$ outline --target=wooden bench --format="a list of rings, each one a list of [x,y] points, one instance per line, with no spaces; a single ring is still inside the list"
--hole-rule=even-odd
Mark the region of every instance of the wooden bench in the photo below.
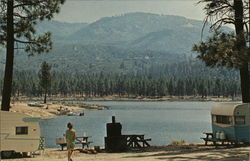
[[[63,151],[64,147],[68,146],[67,145],[67,143],[59,143],[57,144],[61,146],[61,150]]]
[[[66,139],[64,138],[56,138],[56,144],[62,147],[60,148],[63,150],[66,145],[67,147]]]

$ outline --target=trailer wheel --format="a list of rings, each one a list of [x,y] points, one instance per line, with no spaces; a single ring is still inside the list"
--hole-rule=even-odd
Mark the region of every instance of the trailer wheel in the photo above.
[[[1,158],[10,158],[14,153],[14,151],[2,151],[1,154]]]

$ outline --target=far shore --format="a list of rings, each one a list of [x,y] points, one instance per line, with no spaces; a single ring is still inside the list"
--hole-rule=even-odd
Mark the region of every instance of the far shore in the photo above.
[[[54,96],[48,97],[48,102],[65,101],[207,101],[224,102],[241,101],[241,98],[239,97],[232,98],[230,97],[223,97],[209,96],[205,97],[197,96],[162,96],[164,97],[156,96],[151,96],[147,97],[141,96],[121,96],[115,95],[113,96],[105,96],[101,97],[95,96],[90,97],[78,96],[66,96],[68,97],[60,96]],[[43,97],[31,97],[21,96],[19,97],[13,97],[12,100],[15,101],[37,101],[41,102],[43,101]]]

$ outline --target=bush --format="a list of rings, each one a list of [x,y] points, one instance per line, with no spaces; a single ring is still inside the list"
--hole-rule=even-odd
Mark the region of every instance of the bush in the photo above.
[[[186,144],[186,141],[184,140],[172,140],[171,144],[169,145],[182,145]]]

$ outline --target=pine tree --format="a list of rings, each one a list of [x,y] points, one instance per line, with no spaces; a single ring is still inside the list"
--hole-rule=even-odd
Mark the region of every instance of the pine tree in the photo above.
[[[45,19],[49,20],[53,17],[54,13],[59,13],[60,5],[64,3],[65,0],[5,0],[1,0],[0,7],[0,44],[6,45],[6,62],[5,69],[3,90],[2,99],[1,110],[9,111],[10,105],[10,100],[11,96],[13,75],[14,53],[14,49],[24,49],[30,55],[37,53],[47,52],[51,49],[52,43],[50,37],[51,33],[46,33],[42,35],[37,36],[34,26],[39,20],[41,21]],[[15,42],[20,45],[14,46]]]
[[[50,72],[51,68],[47,62],[43,62],[41,66],[41,68],[38,74],[39,78],[39,82],[40,86],[44,89],[44,103],[45,103],[48,101],[46,100],[48,91],[50,89],[51,85],[51,74]]]
[[[223,25],[232,24],[235,26],[235,33],[225,33],[216,31],[212,38],[205,42],[201,42],[201,43],[194,46],[193,50],[198,52],[199,54],[198,58],[202,60],[209,66],[221,66],[234,67],[239,69],[240,73],[241,81],[242,101],[246,103],[246,102],[250,102],[250,77],[249,72],[248,63],[250,63],[250,56],[249,49],[246,45],[246,38],[249,33],[248,27],[247,23],[249,22],[249,14],[247,14],[249,11],[249,1],[237,0],[201,0],[199,1],[206,4],[205,8],[206,14],[205,23],[211,20],[212,24],[210,28],[215,30],[220,29]]]

